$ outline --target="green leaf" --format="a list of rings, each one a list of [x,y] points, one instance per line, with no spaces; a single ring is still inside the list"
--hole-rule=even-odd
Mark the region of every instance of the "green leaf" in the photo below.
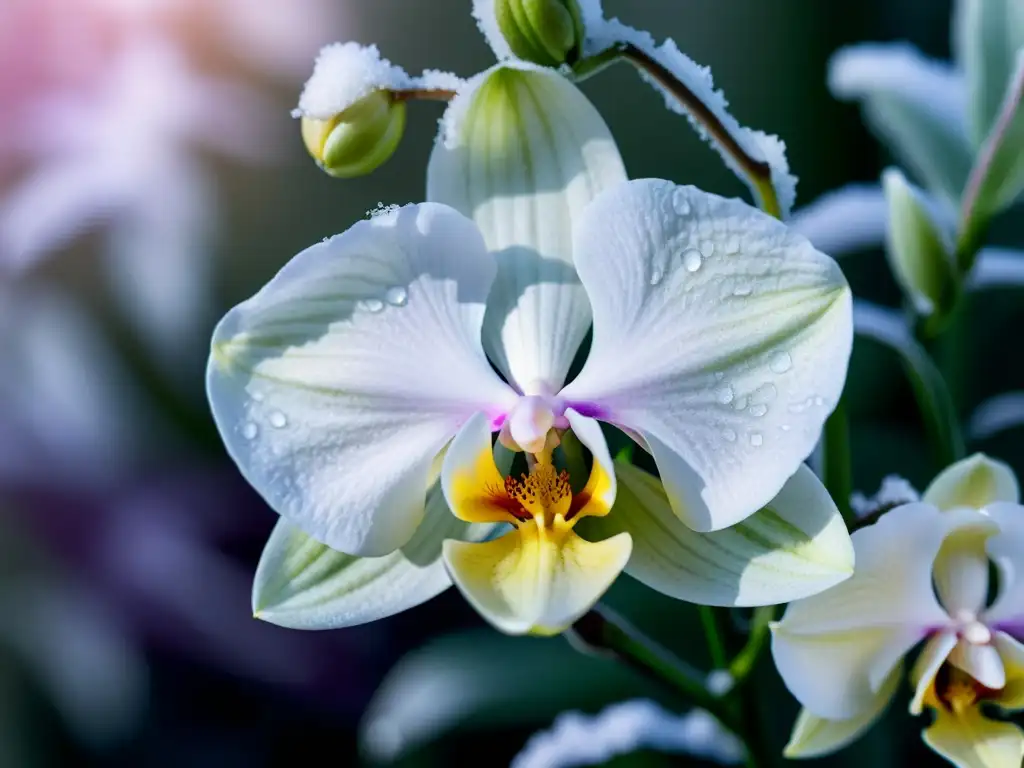
[[[979,148],[989,135],[1001,111],[1007,86],[1016,68],[1017,53],[1024,45],[1024,5],[1018,0],[958,0],[953,23],[953,45],[957,60],[967,79],[969,121],[973,140]]]
[[[979,152],[964,195],[961,208],[961,231],[958,249],[961,256],[961,265],[966,271],[973,263],[975,251],[981,246],[990,219],[1012,204],[1024,189],[1024,51],[1016,58],[1016,69],[1005,91],[998,117]]]

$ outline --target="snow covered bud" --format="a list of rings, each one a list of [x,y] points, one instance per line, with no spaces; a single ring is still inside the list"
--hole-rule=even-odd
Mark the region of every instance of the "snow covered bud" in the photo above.
[[[513,55],[520,59],[544,66],[556,67],[565,63],[572,64],[579,58],[584,34],[581,14],[576,0],[491,0],[497,25]]]
[[[321,119],[305,116],[301,119],[302,138],[308,151],[324,171],[334,177],[349,178],[369,174],[390,158],[402,138],[406,117],[405,102],[395,99],[389,91],[377,90],[361,98],[340,113],[328,119]]]

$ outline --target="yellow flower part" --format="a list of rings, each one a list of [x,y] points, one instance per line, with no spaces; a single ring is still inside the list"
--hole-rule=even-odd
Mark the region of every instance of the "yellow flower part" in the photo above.
[[[576,495],[571,491],[569,473],[557,470],[543,452],[526,476],[504,478],[494,464],[491,442],[491,425],[482,413],[467,423],[448,449],[442,474],[446,496],[456,517],[469,522],[505,522],[515,529],[496,539],[482,544],[449,540],[444,543],[444,558],[453,581],[477,611],[501,631],[512,634],[557,634],[569,626],[596,602],[624,568],[632,550],[631,537],[625,532],[599,542],[587,542],[572,530],[582,517],[607,515],[614,501],[616,486],[611,460],[596,422],[568,411],[566,415],[577,436],[594,454],[593,468],[585,488]]]

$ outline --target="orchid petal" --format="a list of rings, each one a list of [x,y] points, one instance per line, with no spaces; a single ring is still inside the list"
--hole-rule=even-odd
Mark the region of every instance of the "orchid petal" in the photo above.
[[[592,454],[593,463],[587,483],[578,496],[586,501],[576,514],[580,517],[604,517],[612,510],[617,496],[617,471],[599,424],[596,420],[581,415],[571,408],[566,410],[565,415],[573,432],[579,440]]]
[[[450,444],[443,461],[441,479],[444,495],[454,516],[460,520],[472,523],[509,523],[512,519],[507,503],[508,498],[505,489],[505,478],[497,466],[493,454],[490,421],[484,413],[477,413],[466,422]]]
[[[857,567],[851,578],[824,593],[791,603],[782,619],[775,627],[772,649],[776,664],[788,688],[815,715],[832,719],[851,718],[864,710],[900,657],[935,627],[949,624],[949,616],[936,599],[932,586],[932,566],[946,537],[978,524],[978,514],[941,513],[930,505],[915,502],[891,511],[874,524],[853,533]]]
[[[969,141],[965,121],[965,89],[962,75],[947,64],[927,59],[920,52],[904,43],[880,44],[871,43],[844,48],[835,55],[830,64],[829,87],[838,98],[861,102],[870,125],[931,192],[938,194],[952,207],[956,206],[970,171],[974,153]]]
[[[1024,708],[1024,645],[1005,632],[998,631],[993,634],[993,645],[999,653],[1006,673],[1006,684],[999,692],[997,702],[1000,707],[1009,710],[1018,710]]]
[[[911,673],[911,680],[916,689],[909,708],[910,713],[916,715],[921,714],[937,675],[942,666],[958,644],[958,638],[956,633],[952,631],[943,631],[929,638],[918,655]]]
[[[626,182],[596,198],[576,227],[576,265],[595,310],[593,344],[583,371],[560,393],[567,403],[581,411],[637,431],[651,448],[676,515],[696,531],[716,530],[740,521],[770,501],[813,448],[842,389],[852,340],[851,293],[836,264],[778,221],[742,203],[657,179]]]
[[[991,645],[986,644],[980,645],[961,640],[952,651],[949,657],[950,664],[965,672],[976,681],[985,687],[995,690],[1001,690],[1006,682],[1006,673],[999,651]]]
[[[472,413],[485,410],[496,417],[515,401],[513,392],[491,371],[478,342],[485,302],[495,269],[477,230],[467,219],[443,205],[408,206],[357,224],[343,234],[303,251],[255,296],[231,310],[215,329],[207,377],[208,394],[221,436],[245,476],[273,508],[307,534],[339,551],[368,556],[383,556],[408,542],[423,517],[428,474],[435,457]]]
[[[1024,505],[1006,502],[993,502],[986,506],[985,511],[988,517],[998,525],[999,533],[988,539],[987,546],[988,555],[999,571],[999,591],[993,604],[984,612],[984,621],[991,626],[996,626],[1018,636],[1024,635]]]
[[[497,539],[483,543],[469,543],[449,540],[444,543],[444,557],[452,579],[475,609],[498,629],[509,634],[557,634],[565,629],[588,610],[600,598],[623,569],[630,555],[631,543],[627,533],[596,543],[586,541],[571,531],[552,531],[529,522]]]
[[[902,666],[894,668],[868,707],[856,716],[840,720],[830,720],[816,716],[807,709],[802,709],[795,724],[789,741],[782,754],[789,759],[818,757],[832,753],[850,744],[862,735],[882,714],[895,694],[902,677]]]
[[[924,493],[923,501],[944,510],[962,507],[981,509],[994,502],[1018,503],[1020,499],[1019,486],[1014,472],[1006,463],[991,458],[982,453],[977,453],[946,468],[933,480]]]
[[[819,592],[849,577],[853,570],[853,547],[843,521],[830,497],[811,471],[803,464],[768,506],[729,529],[704,534],[696,533],[681,523],[672,510],[660,481],[646,472],[625,462],[616,462],[620,490],[612,514],[599,521],[586,521],[586,532],[598,538],[624,531],[631,535],[635,548],[625,572],[648,586],[671,597],[705,605],[748,606],[782,603]]]
[[[968,707],[956,714],[942,706],[936,706],[936,720],[921,734],[927,745],[959,768],[1007,768],[1011,766],[1019,766],[1024,758],[1024,733],[1017,725],[991,720],[985,717],[978,707]]]
[[[989,583],[988,558],[986,551],[987,540],[998,531],[998,526],[988,518],[978,515],[976,524],[964,527],[950,534],[943,543],[935,560],[932,573],[935,590],[943,607],[952,616],[977,616],[985,606]]]
[[[549,394],[561,386],[591,322],[590,304],[573,266],[572,224],[597,193],[626,179],[623,163],[606,123],[582,93],[558,72],[511,60],[487,70],[469,82],[449,107],[428,167],[427,199],[448,204],[475,220],[498,263],[498,275],[488,303],[483,332],[484,346],[494,363],[526,394]]]
[[[286,520],[280,520],[271,535],[261,557],[253,585],[253,612],[256,617],[277,625],[299,629],[330,629],[358,625],[396,614],[427,601],[449,587],[451,582],[441,558],[442,543],[446,538],[481,542],[497,531],[496,525],[470,525],[454,516],[448,508],[440,483],[434,482],[428,490],[425,517],[413,537],[402,549],[378,558],[361,558],[337,552],[309,537]],[[511,452],[499,445],[494,448],[492,463],[507,472],[513,457]]]

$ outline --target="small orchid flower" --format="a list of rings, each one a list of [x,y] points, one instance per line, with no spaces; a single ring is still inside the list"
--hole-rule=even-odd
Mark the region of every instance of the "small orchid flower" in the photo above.
[[[614,472],[596,419],[626,428],[650,450],[660,471],[667,506],[677,520],[700,532],[734,525],[770,502],[809,453],[842,387],[851,340],[849,291],[836,265],[774,219],[742,203],[658,180],[624,182],[596,196],[575,222],[572,266],[565,267],[568,298],[580,286],[594,315],[593,341],[580,375],[566,385],[563,378],[577,350],[559,336],[577,329],[554,321],[520,338],[540,338],[559,377],[513,384],[504,382],[485,357],[480,337],[491,297],[509,289],[495,283],[497,260],[473,222],[445,205],[426,203],[386,212],[298,255],[258,294],[229,312],[214,332],[207,388],[221,436],[247,478],[277,511],[310,537],[342,552],[378,559],[408,544],[420,525],[436,459],[446,449],[440,476],[449,507],[464,520],[516,523],[512,537],[477,545],[446,544],[444,560],[454,580],[488,619],[508,631],[558,631],[592,604],[629,559],[626,536],[591,545],[574,537],[574,519],[605,514],[615,498]],[[597,458],[589,487],[575,500],[545,459],[553,434],[571,427]],[[521,482],[500,483],[488,453],[488,434],[497,431],[539,461]],[[556,311],[563,293],[545,284],[546,297]],[[532,360],[538,352],[525,341],[519,349]],[[514,349],[505,348],[505,359],[515,371]]]
[[[810,757],[831,752],[858,737],[883,711],[900,683],[905,655],[916,645],[925,641],[910,674],[915,690],[910,710],[919,715],[927,706],[936,717],[922,735],[927,744],[960,768],[1017,768],[1024,757],[1024,734],[1018,726],[989,718],[980,708],[988,703],[1005,710],[1024,709],[1024,646],[1019,641],[1024,625],[1024,588],[1019,577],[1024,546],[1024,507],[1020,506],[1017,479],[1006,465],[979,454],[950,466],[933,481],[921,500],[889,511],[876,523],[853,533],[858,569],[852,578],[835,588],[791,604],[782,620],[774,627],[773,654],[783,680],[804,706],[786,753],[792,757]],[[990,562],[998,569],[998,583],[990,585]]]

